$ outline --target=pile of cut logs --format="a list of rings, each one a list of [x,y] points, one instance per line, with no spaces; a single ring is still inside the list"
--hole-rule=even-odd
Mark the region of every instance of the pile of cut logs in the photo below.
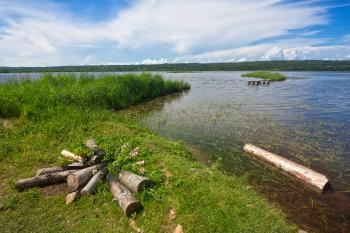
[[[68,205],[79,198],[82,195],[90,195],[94,193],[98,182],[106,178],[113,196],[126,215],[130,215],[142,208],[141,203],[133,196],[132,192],[137,193],[144,191],[147,188],[154,186],[154,182],[146,177],[139,176],[130,172],[122,170],[115,176],[107,171],[107,162],[103,161],[104,151],[101,147],[99,147],[93,139],[88,139],[85,145],[95,153],[89,159],[85,159],[66,150],[61,151],[61,155],[66,158],[76,162],[66,166],[62,166],[38,169],[35,177],[17,180],[16,188],[21,191],[28,188],[46,186],[60,183],[67,182],[69,193],[66,197],[66,204]]]

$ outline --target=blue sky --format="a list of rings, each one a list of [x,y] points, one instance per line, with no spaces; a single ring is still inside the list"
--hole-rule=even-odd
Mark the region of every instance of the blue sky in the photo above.
[[[295,1],[289,0],[141,0],[15,0],[0,0],[0,66],[45,66],[68,65],[117,64],[144,64],[190,62],[234,62],[256,60],[305,60],[309,59],[332,60],[350,60],[350,1],[326,0]]]

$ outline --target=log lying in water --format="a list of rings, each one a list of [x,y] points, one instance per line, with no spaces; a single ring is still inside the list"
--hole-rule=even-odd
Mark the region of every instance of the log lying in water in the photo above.
[[[287,174],[297,178],[309,187],[315,191],[323,193],[331,189],[331,186],[327,177],[304,166],[289,160],[277,155],[255,146],[247,143],[244,147],[244,150],[255,158],[261,161],[269,164],[280,169]]]
[[[69,175],[67,179],[67,183],[70,191],[75,191],[80,187],[86,184],[91,178],[94,175],[102,168],[102,165],[98,164],[81,170],[76,171],[76,172]]]
[[[109,184],[114,200],[116,200],[124,212],[128,216],[142,208],[142,207],[141,203],[137,200],[127,188],[118,181],[115,178],[112,174],[108,173],[107,176],[107,180]]]
[[[95,174],[86,185],[80,192],[81,195],[90,195],[94,192],[98,181],[103,179],[107,171],[107,169],[105,168],[103,168]]]
[[[66,150],[62,150],[61,155],[66,158],[72,160],[76,161],[80,163],[84,163],[84,161],[82,157],[78,156],[73,153]]]
[[[65,182],[68,176],[77,171],[79,170],[68,170],[66,171],[58,172],[54,173],[50,173],[33,177],[25,179],[21,179],[17,181],[16,186],[17,190],[22,190],[33,187],[45,186],[47,185]]]
[[[59,172],[68,170],[72,170],[81,169],[87,167],[84,164],[80,163],[73,163],[66,166],[61,166],[45,168],[38,169],[36,173],[36,176],[43,175],[45,174]]]
[[[151,180],[145,177],[139,176],[133,173],[121,170],[123,171],[119,172],[119,181],[122,183],[133,192],[137,193],[141,192],[150,187],[152,187],[154,186],[154,182]]]

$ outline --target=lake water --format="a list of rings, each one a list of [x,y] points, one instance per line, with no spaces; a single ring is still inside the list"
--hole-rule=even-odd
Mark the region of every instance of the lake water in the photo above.
[[[200,158],[203,162],[210,163],[219,160],[226,173],[246,176],[255,188],[273,203],[278,203],[291,219],[305,230],[325,232],[350,232],[350,203],[349,195],[344,193],[317,195],[297,183],[273,173],[262,165],[249,158],[241,151],[245,143],[251,143],[310,167],[325,174],[331,181],[332,185],[339,190],[350,190],[350,73],[302,72],[284,72],[289,77],[286,81],[272,83],[267,86],[248,86],[246,81],[254,79],[240,78],[242,72],[204,72],[200,73],[165,73],[166,78],[185,80],[191,84],[191,91],[158,99],[132,108],[141,113],[140,118],[151,129],[170,138],[181,140],[199,148],[208,155]]]
[[[248,86],[246,81],[254,79],[240,78],[242,72],[201,72],[197,73],[162,73],[166,78],[183,80],[191,83],[191,90],[186,92],[156,99],[129,109],[127,111],[138,115],[143,123],[154,131],[171,138],[181,140],[199,149],[203,152],[199,159],[203,162],[209,164],[217,162],[227,174],[233,174],[246,177],[254,188],[286,213],[288,218],[309,232],[350,232],[350,195],[345,192],[319,195],[305,188],[297,182],[272,172],[263,165],[250,159],[242,150],[245,143],[251,143],[307,166],[326,175],[337,190],[350,190],[350,73],[320,72],[284,72],[288,77],[287,81],[273,83],[265,86]],[[0,82],[11,77],[6,74],[0,74]],[[24,74],[15,76],[19,78],[29,76]]]

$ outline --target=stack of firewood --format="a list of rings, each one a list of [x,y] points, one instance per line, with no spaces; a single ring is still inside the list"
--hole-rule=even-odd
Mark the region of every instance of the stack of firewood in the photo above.
[[[45,186],[60,183],[67,182],[69,193],[66,197],[66,204],[68,205],[79,198],[82,195],[90,195],[94,193],[98,182],[106,178],[113,196],[126,215],[129,215],[139,210],[142,206],[140,202],[133,196],[132,192],[138,193],[154,185],[153,181],[149,179],[124,170],[119,171],[116,177],[107,171],[108,162],[103,161],[104,151],[101,147],[99,147],[93,139],[89,139],[85,145],[95,153],[88,159],[85,159],[66,150],[61,151],[61,155],[67,159],[75,161],[76,162],[66,166],[62,166],[38,169],[35,177],[17,180],[16,188],[21,191],[28,188]]]

